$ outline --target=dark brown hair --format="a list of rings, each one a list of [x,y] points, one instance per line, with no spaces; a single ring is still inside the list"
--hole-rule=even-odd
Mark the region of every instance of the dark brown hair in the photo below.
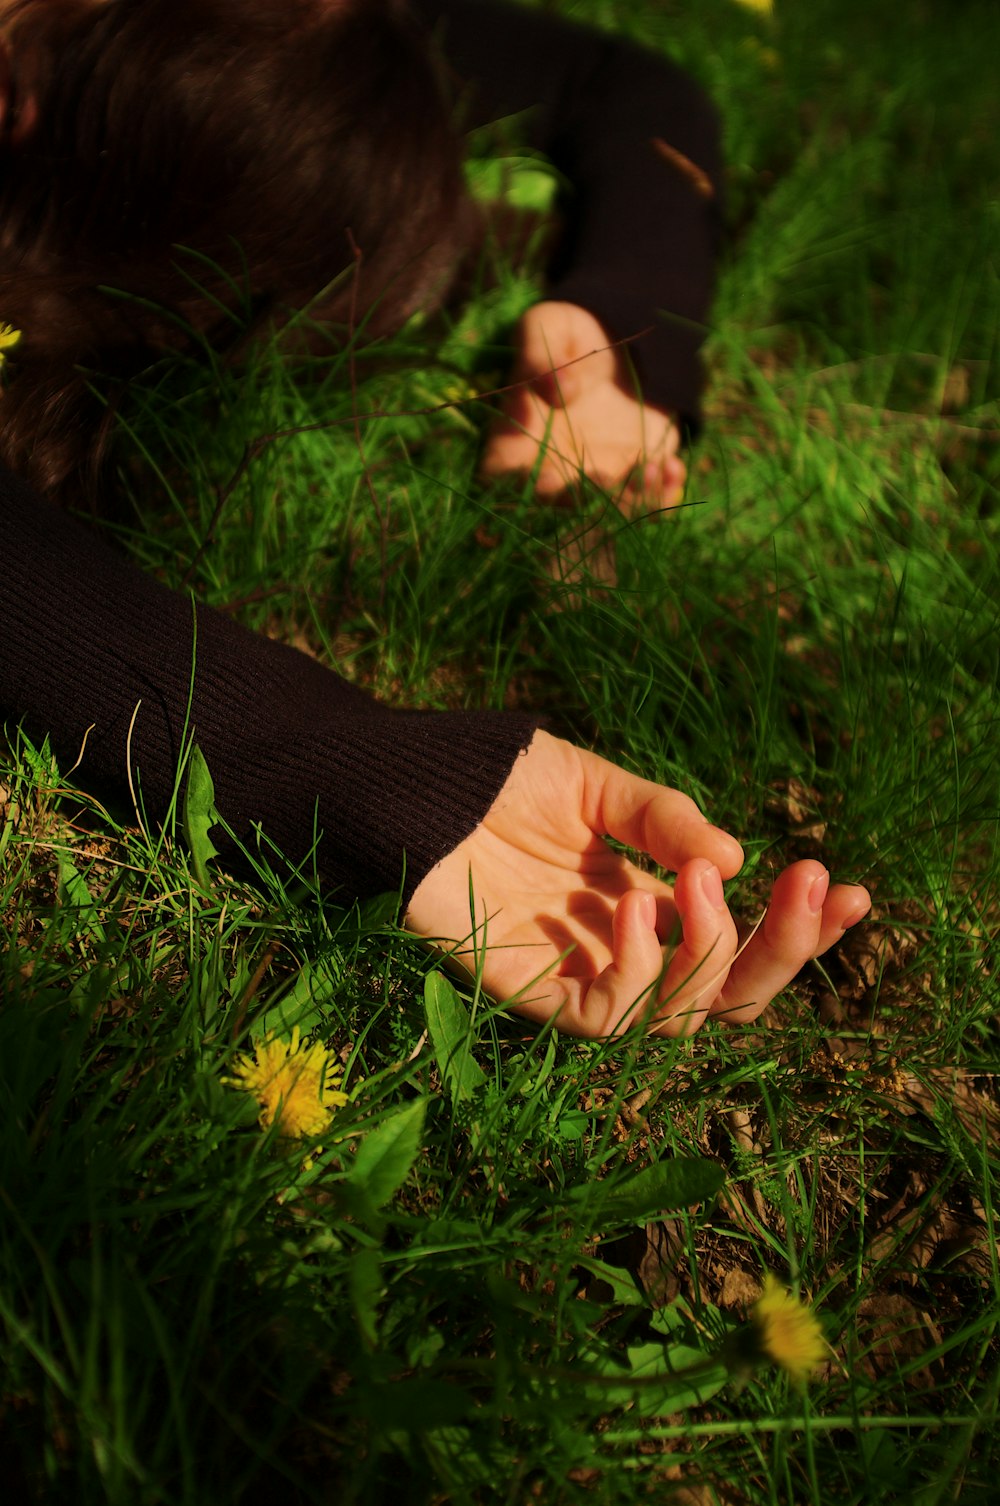
[[[318,299],[323,319],[346,325],[351,307],[366,313],[371,334],[398,325],[414,308],[439,299],[472,227],[462,186],[460,149],[432,63],[402,0],[7,0],[0,0],[0,320],[23,330],[0,403],[0,457],[50,493],[94,473],[101,452],[100,407],[88,398],[88,371],[121,383],[158,354],[196,335],[222,347],[247,325],[279,322]]]

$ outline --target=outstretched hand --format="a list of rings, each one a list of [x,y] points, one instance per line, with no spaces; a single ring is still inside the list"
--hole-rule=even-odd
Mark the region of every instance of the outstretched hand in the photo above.
[[[669,413],[642,403],[629,379],[625,361],[598,320],[581,306],[549,300],[533,306],[521,321],[517,334],[518,352],[512,378],[520,384],[506,396],[503,415],[488,433],[481,469],[486,477],[515,472],[536,475],[536,489],[541,496],[555,496],[578,484],[582,473],[611,493],[624,512],[674,507],[682,497],[687,470],[677,454],[680,434]]]
[[[736,923],[723,898],[722,880],[736,875],[744,858],[736,839],[709,823],[687,796],[632,775],[597,756],[539,730],[481,825],[420,882],[407,913],[408,928],[450,950],[472,972],[480,954],[484,988],[536,1022],[552,1019],[566,1032],[589,1037],[611,1036],[644,1019],[657,1034],[689,1035],[711,1014],[739,1024],[753,1020],[809,959],[822,953],[869,910],[869,895],[860,885],[830,885],[827,870],[816,861],[797,862],[778,875],[764,920],[741,950]],[[603,841],[607,834],[677,875],[673,887],[639,868]],[[476,906],[474,934],[469,910],[470,875]]]

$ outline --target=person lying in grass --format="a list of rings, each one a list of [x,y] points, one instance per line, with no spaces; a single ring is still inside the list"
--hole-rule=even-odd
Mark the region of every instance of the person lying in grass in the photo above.
[[[660,58],[541,15],[469,0],[151,0],[10,0],[0,12],[0,317],[6,326],[8,367],[0,407],[0,509],[5,544],[0,705],[89,779],[121,790],[130,764],[149,816],[165,817],[191,736],[205,753],[231,846],[265,840],[290,862],[359,897],[401,887],[407,926],[471,964],[485,941],[484,986],[529,1016],[587,1036],[611,1035],[642,1017],[660,1033],[689,1034],[710,1014],[745,1022],[869,909],[864,888],[831,882],[819,862],[797,862],[777,878],[765,920],[743,949],[721,886],[743,863],[739,842],[708,822],[692,801],[554,737],[530,714],[386,709],[316,661],[163,588],[66,512],[66,505],[100,512],[110,494],[110,421],[93,394],[95,372],[105,394],[190,339],[208,340],[224,354],[246,340],[246,306],[257,329],[272,330],[308,306],[313,320],[373,339],[443,300],[476,236],[476,215],[463,188],[461,125],[533,108],[525,128],[574,186],[546,295],[517,332],[519,390],[485,443],[484,472],[530,471],[543,497],[585,473],[627,506],[672,506],[684,485],[679,432],[698,425],[699,339],[710,291],[720,180],[714,115],[693,83]],[[612,849],[608,835],[677,875],[672,886]]]

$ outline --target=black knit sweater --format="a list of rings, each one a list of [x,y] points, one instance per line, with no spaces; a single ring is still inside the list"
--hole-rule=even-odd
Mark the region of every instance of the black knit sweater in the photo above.
[[[255,826],[293,863],[312,853],[323,879],[361,897],[404,883],[404,896],[482,820],[538,723],[536,716],[494,712],[437,713],[387,709],[308,656],[260,636],[150,579],[102,539],[0,469],[0,709],[36,736],[48,734],[59,758],[73,762],[87,739],[78,777],[124,791],[128,756],[148,816],[162,819],[172,798],[184,736],[195,737],[214,777],[218,809],[240,839],[252,843]],[[696,184],[698,169],[719,186],[715,117],[695,84],[665,61],[606,36],[486,0],[419,0],[456,77],[468,84],[468,125],[526,110],[530,143],[549,155],[573,186],[565,209],[569,230],[547,294],[590,308],[617,338],[644,333],[631,349],[647,400],[696,422],[701,379],[697,353],[708,304],[718,220],[717,195]]]

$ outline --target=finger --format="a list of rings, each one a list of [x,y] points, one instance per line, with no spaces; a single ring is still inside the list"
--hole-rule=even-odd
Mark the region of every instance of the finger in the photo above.
[[[809,860],[792,865],[778,876],[763,923],[735,962],[713,1012],[721,1019],[734,1024],[751,1022],[801,969],[819,946],[823,905],[829,891],[829,875],[821,863]]]
[[[584,818],[596,834],[608,835],[632,848],[647,854],[663,867],[675,872],[692,859],[701,858],[716,866],[725,878],[733,877],[740,869],[744,858],[742,847],[729,833],[711,824],[690,797],[632,774],[587,751],[579,749],[586,783],[583,808]]]
[[[662,511],[676,506],[682,501],[687,475],[685,463],[675,453],[660,459],[647,461],[633,469],[617,502],[617,506],[630,515]]]
[[[581,993],[578,1007],[580,1032],[593,1038],[619,1034],[642,1019],[663,969],[663,956],[657,933],[657,903],[652,893],[634,889],[625,894],[617,905],[612,922],[612,961]],[[572,1028],[561,1014],[559,1021],[560,1029]]]
[[[507,474],[532,477],[534,491],[540,496],[549,498],[566,494],[585,479],[579,459],[557,453],[551,445],[529,435],[520,436],[507,433],[490,442],[484,452],[479,474],[485,479],[497,478]]]
[[[823,908],[820,940],[815,955],[819,956],[841,940],[844,932],[865,918],[871,909],[871,897],[865,886],[853,884],[837,884],[830,889]]]
[[[662,972],[663,956],[657,933],[657,901],[654,893],[636,888],[621,897],[611,918],[611,960],[598,972],[572,973],[573,951],[566,957],[566,973],[556,972],[545,948],[535,947],[520,953],[516,946],[503,946],[487,954],[482,982],[497,999],[506,1000],[517,1013],[538,1023],[552,1022],[563,1033],[594,1039],[618,1034],[639,1018]]]
[[[819,863],[809,860],[794,864],[778,876],[764,921],[734,964],[712,1013],[729,1024],[744,1024],[753,1021],[773,998],[786,987],[810,959],[820,954],[841,937],[845,928],[866,914],[870,901],[863,887],[850,885],[830,886],[827,870]]]
[[[678,872],[673,895],[682,930],[681,940],[671,956],[659,989],[659,1002],[651,1032],[659,1035],[686,1036],[697,1030],[709,1013],[713,1002],[724,985],[738,944],[737,928],[724,899],[721,876],[716,866],[701,859],[694,859]]]
[[[480,465],[480,474],[487,478],[510,473],[533,474],[535,490],[543,496],[564,492],[568,486],[579,482],[586,467],[585,457],[571,426],[562,417],[557,423],[554,410],[530,393],[522,390],[507,404],[505,417],[495,424],[488,435]]]
[[[482,473],[489,474],[512,470],[530,470],[537,456],[540,439],[545,433],[551,422],[551,410],[526,387],[517,387],[505,396],[502,415],[493,422],[488,432],[480,468]]]
[[[555,301],[546,301],[534,306],[523,318],[518,333],[519,346],[518,367],[520,374],[532,378],[535,389],[547,402],[557,407],[572,403],[600,383],[613,380],[617,370],[617,355],[609,346],[609,337],[597,319],[579,306]]]
[[[530,474],[537,464],[539,453],[539,440],[527,432],[513,428],[506,427],[495,431],[488,436],[479,467],[482,477],[495,477],[511,473]]]
[[[559,455],[550,447],[535,437],[507,432],[490,440],[484,452],[480,467],[480,476],[486,480],[496,479],[506,475],[531,476],[534,490],[541,497],[550,498],[567,494],[572,487],[581,483],[581,467],[579,461]]]

